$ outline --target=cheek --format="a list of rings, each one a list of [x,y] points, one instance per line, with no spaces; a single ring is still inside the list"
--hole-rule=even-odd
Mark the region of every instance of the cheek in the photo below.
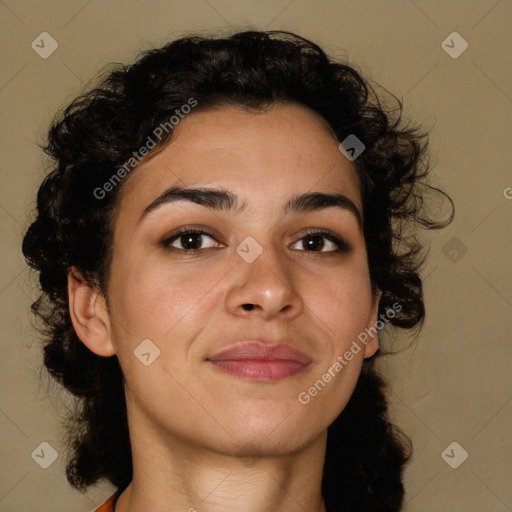
[[[162,340],[171,339],[184,329],[194,331],[204,324],[208,311],[219,306],[219,291],[222,287],[222,277],[228,270],[203,266],[196,271],[191,273],[191,268],[173,268],[168,264],[158,264],[143,259],[130,265],[121,263],[112,275],[111,282],[111,294],[112,312],[115,317],[114,326],[121,324],[126,330],[120,332],[124,345],[127,334],[134,344],[145,338]],[[212,297],[217,301],[212,303]]]
[[[328,274],[323,277],[316,276],[309,279],[310,283],[305,286],[304,297],[305,304],[315,317],[320,321],[320,325],[326,326],[326,330],[333,342],[340,350],[363,330],[369,323],[372,305],[371,286],[366,267],[361,266],[357,267],[352,266],[332,274]]]

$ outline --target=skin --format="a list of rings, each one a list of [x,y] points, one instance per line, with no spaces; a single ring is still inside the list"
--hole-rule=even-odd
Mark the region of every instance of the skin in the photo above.
[[[345,194],[363,214],[355,167],[338,149],[338,142],[322,118],[305,107],[287,103],[258,113],[231,106],[189,114],[176,128],[170,144],[138,167],[123,186],[122,198],[117,211],[111,273],[108,285],[109,308],[100,292],[80,279],[76,268],[69,275],[70,310],[76,332],[85,345],[99,356],[117,355],[123,370],[134,466],[134,479],[118,500],[116,512],[133,512],[137,510],[220,512],[232,511],[263,512],[326,511],[320,488],[328,427],[344,408],[353,392],[364,358],[372,356],[379,347],[376,336],[306,405],[298,401],[299,392],[307,391],[365,329],[375,325],[381,292],[372,293],[363,230],[350,210],[332,207],[321,210],[283,215],[282,206],[294,195],[312,191]],[[286,340],[310,356],[313,362],[300,374],[275,381],[252,381],[223,373],[206,360],[209,355],[235,342],[255,338]],[[185,200],[163,204],[138,221],[145,208],[164,191],[174,185],[229,189],[247,204],[243,211],[213,210]],[[185,255],[178,239],[174,251],[160,244],[178,227],[191,225],[213,230],[214,239],[204,234],[197,243],[206,249],[195,255]],[[321,246],[314,251],[303,245],[306,228],[326,229],[342,237],[352,249],[341,253],[328,239],[312,237]],[[160,356],[147,367],[134,355],[134,349],[148,337],[160,349]],[[246,263],[235,250],[248,235],[254,238],[264,251],[254,262]],[[255,305],[249,312],[243,304]]]

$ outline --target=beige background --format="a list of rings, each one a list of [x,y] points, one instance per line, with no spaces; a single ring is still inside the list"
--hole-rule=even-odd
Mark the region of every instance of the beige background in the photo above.
[[[309,37],[337,56],[346,56],[379,83],[402,96],[410,116],[431,128],[436,182],[450,194],[457,205],[456,219],[448,229],[432,234],[431,257],[425,273],[427,321],[413,348],[387,358],[383,365],[389,376],[393,418],[414,441],[415,454],[405,476],[407,512],[497,512],[512,510],[511,431],[512,276],[509,268],[512,251],[512,176],[510,165],[512,96],[511,51],[512,4],[509,0],[414,1],[248,0],[58,1],[0,0],[1,52],[0,100],[2,120],[0,214],[2,261],[0,272],[1,357],[0,362],[0,510],[7,512],[89,511],[114,490],[103,484],[83,496],[72,490],[65,480],[62,456],[46,470],[37,466],[30,454],[44,440],[60,451],[57,413],[39,386],[40,345],[30,325],[29,304],[34,297],[33,276],[26,268],[20,252],[21,237],[28,224],[44,162],[36,143],[42,143],[52,114],[68,103],[107,62],[133,62],[135,53],[191,31],[208,31],[228,27],[292,30]],[[440,455],[451,442],[457,441],[470,455],[458,469],[451,469]],[[30,46],[41,32],[49,32],[59,47],[47,60],[40,57]],[[455,30],[470,44],[461,56],[453,60],[440,45]]]

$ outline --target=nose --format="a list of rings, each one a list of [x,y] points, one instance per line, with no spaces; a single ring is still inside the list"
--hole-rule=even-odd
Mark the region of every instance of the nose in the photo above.
[[[226,298],[226,307],[230,313],[239,316],[245,316],[258,317],[264,319],[270,319],[274,317],[289,319],[301,314],[304,308],[303,299],[296,288],[297,282],[297,277],[294,273],[292,264],[285,255],[267,245],[257,259],[249,263],[240,258],[235,264],[234,271],[230,273],[232,280],[230,284]]]

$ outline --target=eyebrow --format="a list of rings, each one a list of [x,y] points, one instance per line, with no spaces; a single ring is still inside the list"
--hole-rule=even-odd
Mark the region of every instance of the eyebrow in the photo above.
[[[162,205],[177,201],[188,201],[215,210],[225,210],[241,213],[247,206],[246,202],[241,203],[236,195],[227,190],[212,188],[187,188],[174,186],[166,190],[148,205],[144,210],[138,221],[140,223],[144,217]],[[336,207],[353,213],[357,220],[360,227],[363,228],[363,219],[358,209],[352,200],[340,193],[331,194],[320,192],[310,192],[294,196],[283,206],[283,214],[319,211],[327,208]]]

